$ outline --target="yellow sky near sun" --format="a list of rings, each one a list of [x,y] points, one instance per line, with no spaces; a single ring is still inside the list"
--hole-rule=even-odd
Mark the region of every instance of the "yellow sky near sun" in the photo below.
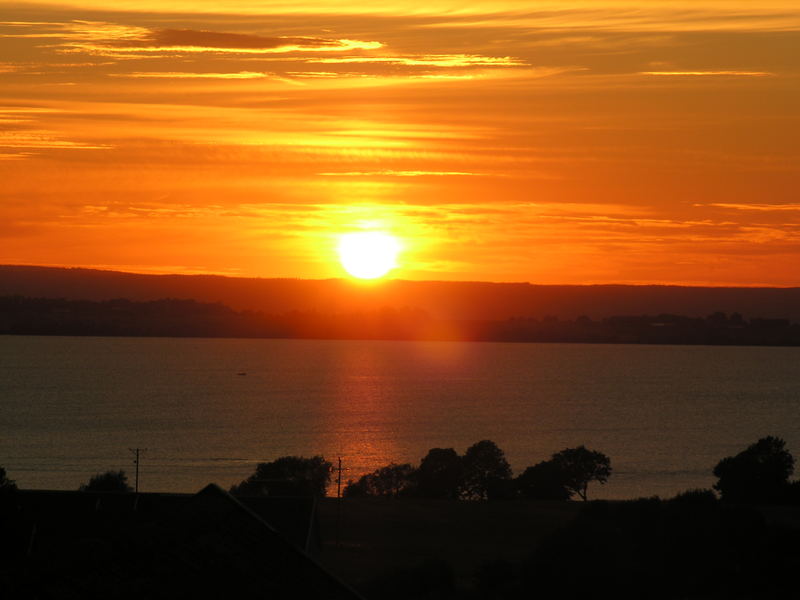
[[[402,278],[570,283],[651,283],[799,285],[800,259],[800,19],[795,2],[670,1],[646,3],[622,1],[380,2],[361,3],[307,2],[75,2],[9,4],[0,21],[0,263],[92,266],[146,272],[208,272],[270,277],[341,277],[336,252],[338,233],[381,229],[404,241],[400,266],[391,275]]]

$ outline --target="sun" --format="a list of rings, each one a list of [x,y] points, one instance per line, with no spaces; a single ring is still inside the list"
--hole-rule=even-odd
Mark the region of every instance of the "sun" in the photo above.
[[[400,243],[395,237],[387,233],[378,231],[370,231],[342,234],[339,239],[338,252],[341,265],[352,276],[361,279],[374,279],[384,276],[391,270],[397,267],[397,258],[400,248]]]

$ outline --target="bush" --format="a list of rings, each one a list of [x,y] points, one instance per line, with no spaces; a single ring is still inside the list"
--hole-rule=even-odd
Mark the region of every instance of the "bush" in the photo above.
[[[80,486],[78,491],[93,492],[116,492],[125,493],[132,492],[133,488],[129,485],[127,476],[123,470],[118,471],[108,471],[104,473],[96,475],[90,478],[89,482]]]
[[[373,473],[362,476],[357,482],[349,481],[343,492],[344,497],[364,497],[368,496],[395,497],[406,495],[414,489],[416,470],[409,464],[392,464],[377,469]]]
[[[13,480],[8,479],[5,469],[2,467],[0,467],[0,494],[12,492],[16,490],[17,486]]]
[[[557,464],[552,461],[544,461],[526,469],[523,473],[516,478],[515,482],[518,493],[523,497],[534,500],[548,500],[565,501],[570,499],[572,492],[566,488],[566,477]]]
[[[316,456],[309,458],[290,456],[286,456],[267,463],[259,463],[254,473],[239,484],[232,486],[230,490],[231,494],[241,496],[311,496],[324,497],[329,483],[333,465],[321,456]]]
[[[794,458],[785,448],[785,441],[776,437],[768,436],[759,440],[735,456],[723,458],[714,468],[713,473],[719,479],[713,488],[720,492],[723,501],[748,504],[784,502],[789,490],[788,479],[793,472]]]

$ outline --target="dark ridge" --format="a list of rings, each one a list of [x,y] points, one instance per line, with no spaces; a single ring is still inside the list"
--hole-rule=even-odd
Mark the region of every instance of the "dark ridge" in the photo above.
[[[0,295],[94,300],[98,301],[125,298],[136,301],[148,301],[166,298],[191,298],[200,302],[222,303],[236,310],[253,310],[277,315],[293,310],[329,313],[346,313],[383,308],[423,310],[433,318],[463,320],[501,320],[517,317],[575,319],[581,315],[600,320],[616,315],[673,314],[697,318],[720,311],[800,321],[800,288],[758,288],[606,285],[569,286],[520,283],[455,282],[389,280],[376,283],[362,283],[339,279],[319,280],[239,278],[210,275],[147,275],[86,269],[19,266],[0,266]]]

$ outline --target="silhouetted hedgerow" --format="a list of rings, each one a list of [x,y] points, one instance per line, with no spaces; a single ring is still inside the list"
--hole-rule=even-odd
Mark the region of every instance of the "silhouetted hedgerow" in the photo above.
[[[778,597],[792,586],[791,576],[800,557],[800,531],[768,524],[762,514],[750,508],[730,506],[720,502],[708,491],[691,491],[666,502],[655,497],[621,502],[594,501],[569,525],[545,539],[527,561],[515,568],[492,569],[487,565],[479,582],[483,589],[499,590],[494,595],[478,594],[483,598],[551,597],[566,600],[593,597],[612,597],[618,600],[647,598],[669,600],[685,598],[761,598]]]

